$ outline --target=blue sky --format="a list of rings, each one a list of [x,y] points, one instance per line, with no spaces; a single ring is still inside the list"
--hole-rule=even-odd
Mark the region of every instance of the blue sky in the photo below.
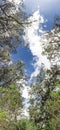
[[[39,74],[38,73],[42,60],[44,60],[44,59],[40,54],[39,50],[39,48],[41,52],[41,47],[39,45],[40,43],[38,42],[42,40],[41,39],[40,36],[41,31],[43,32],[47,30],[50,30],[52,26],[52,25],[54,22],[54,16],[59,15],[60,15],[60,0],[41,0],[43,1],[39,0],[24,0],[24,5],[25,5],[24,9],[26,13],[32,21],[35,17],[35,20],[37,17],[38,22],[40,17],[41,19],[40,24],[39,22],[34,25],[32,23],[31,28],[26,29],[25,31],[27,34],[28,42],[30,42],[30,45],[27,47],[20,46],[17,48],[17,52],[16,54],[12,54],[12,58],[15,62],[17,60],[21,60],[26,63],[25,69],[27,73],[27,74],[32,75],[33,75],[32,78],[35,74]],[[25,41],[26,43],[26,39],[25,37]],[[41,24],[42,26],[42,27],[40,26]],[[45,58],[46,61],[46,56]],[[32,14],[32,18],[31,16]],[[38,33],[39,31],[40,33]],[[38,56],[40,55],[40,57]],[[33,27],[35,28],[32,28]],[[48,66],[48,63],[47,64]]]
[[[12,54],[12,57],[13,61],[20,60],[21,60],[26,64],[25,67],[26,72],[30,75],[34,70],[34,69],[32,65],[33,60],[33,56],[29,48],[28,47],[20,46],[17,48],[17,53],[16,54]]]
[[[29,43],[29,45],[27,46],[19,46],[17,49],[17,53],[15,54],[10,55],[12,56],[12,60],[14,61],[21,60],[26,64],[25,68],[24,68],[26,72],[30,77],[30,78],[29,82],[24,84],[24,89],[22,95],[25,99],[26,98],[25,102],[25,106],[24,111],[26,116],[28,116],[29,115],[27,111],[28,109],[29,104],[27,103],[29,99],[29,93],[28,93],[30,88],[28,83],[32,83],[30,81],[38,74],[41,66],[41,62],[42,63],[46,66],[45,67],[49,68],[49,62],[46,57],[43,57],[41,53],[42,53],[42,42],[47,43],[47,40],[42,38],[41,36],[46,32],[44,31],[51,30],[52,28],[52,26],[54,22],[54,17],[55,15],[59,15],[60,17],[60,0],[24,0],[24,9],[29,18],[28,17],[29,22],[30,20],[32,21],[37,20],[37,22],[32,22],[31,26],[25,29],[25,31],[26,35],[23,37],[25,41],[25,44]],[[20,0],[12,0],[15,1],[15,4],[18,5]]]

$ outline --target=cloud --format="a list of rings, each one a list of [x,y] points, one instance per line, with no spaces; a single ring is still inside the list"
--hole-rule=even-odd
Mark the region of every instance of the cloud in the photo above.
[[[21,79],[16,82],[18,86],[22,85],[22,97],[26,99],[29,99],[29,88],[26,84],[25,86],[26,82],[24,79]]]
[[[43,51],[42,45],[43,43],[47,43],[47,39],[45,38],[43,38],[43,34],[45,33],[43,30],[41,24],[42,26],[42,23],[46,22],[42,16],[40,14],[38,9],[37,11],[33,13],[33,14],[28,20],[28,21],[32,21],[36,20],[36,22],[32,22],[31,26],[25,29],[26,35],[27,36],[23,38],[27,38],[24,40],[28,39],[27,40],[29,44],[29,48],[34,58],[35,63],[34,61],[33,65],[35,70],[31,75],[31,79],[36,76],[37,76],[37,75],[39,72],[41,64],[42,62],[44,64],[46,68],[49,68],[50,66],[50,64],[47,58],[47,57],[42,55],[42,49]]]
[[[29,99],[30,98],[29,93],[29,87],[27,85],[26,87],[24,83],[23,88],[22,96],[26,99]]]
[[[28,108],[30,104],[29,105],[29,101],[30,97],[29,92],[31,88],[30,87],[25,85],[24,83],[23,86],[22,97],[25,98],[24,102],[23,115],[27,117],[29,117],[29,115]]]
[[[28,119],[29,118],[29,114],[28,110],[24,109],[23,111],[24,117],[25,115]]]

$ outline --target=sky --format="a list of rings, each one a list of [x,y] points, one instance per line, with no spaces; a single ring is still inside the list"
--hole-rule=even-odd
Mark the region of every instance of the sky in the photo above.
[[[42,49],[43,51],[42,45],[43,43],[47,43],[48,42],[47,39],[43,39],[43,37],[42,37],[47,30],[51,30],[52,28],[53,23],[54,25],[54,18],[56,15],[60,16],[60,0],[24,0],[24,10],[26,14],[28,17],[28,21],[32,21],[36,20],[36,22],[32,22],[32,24],[27,28],[26,26],[25,30],[25,34],[27,35],[23,36],[24,42],[25,40],[25,45],[27,45],[28,42],[28,46],[20,46],[17,48],[17,53],[15,54],[10,55],[12,56],[12,60],[14,61],[21,60],[26,64],[24,68],[26,73],[27,73],[29,77],[30,75],[30,81],[39,74],[40,69],[42,62],[45,66],[45,68],[50,68],[50,63],[47,58],[47,57],[42,55]],[[27,104],[29,97],[28,93],[28,89],[29,87],[24,84],[23,97],[26,98],[25,103],[26,104]],[[13,0],[15,1],[15,5],[19,6],[19,0]],[[27,107],[25,104],[26,110],[25,108],[25,113],[28,117]]]
[[[33,22],[31,26],[25,29],[26,36],[23,37],[25,41],[25,44],[29,43],[29,46],[27,47],[19,46],[17,49],[17,54],[13,54],[12,57],[13,60],[20,60],[24,61],[26,65],[25,68],[26,73],[27,73],[32,79],[35,75],[36,77],[40,69],[41,63],[43,63],[47,69],[48,68],[50,67],[49,62],[46,57],[47,56],[43,57],[41,53],[42,53],[42,43],[45,42],[47,42],[45,38],[43,42],[43,40],[41,37],[41,34],[42,36],[44,32],[48,30],[51,30],[52,26],[54,22],[54,18],[56,15],[60,15],[59,12],[60,14],[60,0],[41,0],[43,1],[39,0],[24,0],[24,11],[25,11],[27,16],[29,16],[28,19],[30,21],[36,20],[38,21],[34,23]],[[17,5],[19,4],[19,0],[14,0]]]

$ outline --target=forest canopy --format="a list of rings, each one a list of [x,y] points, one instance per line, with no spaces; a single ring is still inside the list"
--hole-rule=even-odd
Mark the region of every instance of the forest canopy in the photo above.
[[[58,16],[57,15],[54,19],[54,24],[51,31],[46,32],[43,36],[43,41],[45,38],[47,42],[44,42],[43,47],[43,51],[42,55],[46,56],[50,63],[50,69],[46,69],[43,64],[41,66],[39,72],[40,72],[37,76],[34,83],[29,84],[30,88],[29,93],[29,101],[25,101],[30,104],[29,105],[28,112],[29,112],[29,116],[27,119],[24,115],[23,117],[23,110],[26,108],[27,110],[28,103],[26,107],[25,105],[24,107],[24,99],[22,95],[23,87],[25,84],[25,88],[27,86],[28,82],[29,79],[30,80],[29,76],[27,79],[23,68],[25,64],[20,60],[20,61],[13,62],[11,57],[11,53],[17,53],[16,48],[21,45],[23,41],[24,29],[26,27],[26,23],[29,24],[27,21],[27,17],[22,8],[23,8],[23,2],[24,1],[20,0],[19,5],[16,5],[13,0],[1,0],[0,3],[0,130],[60,130],[60,17]],[[26,81],[25,83],[24,85],[24,81]]]

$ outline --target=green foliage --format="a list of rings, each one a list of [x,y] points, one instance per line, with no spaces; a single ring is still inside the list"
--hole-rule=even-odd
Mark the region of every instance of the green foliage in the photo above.
[[[4,110],[0,109],[0,129],[3,130],[7,130],[10,118],[8,114],[9,113]]]
[[[4,120],[7,116],[7,112],[3,111],[5,110],[0,110],[0,122],[3,118]]]
[[[34,123],[27,119],[23,119],[19,121],[18,124],[20,129],[23,130],[38,130],[36,125]]]
[[[43,45],[44,55],[46,55],[50,63],[50,68],[49,70],[43,69],[44,73],[44,77],[42,79],[43,79],[41,83],[40,81],[42,80],[40,78],[41,76],[38,78],[37,76],[37,80],[38,79],[40,79],[38,82],[37,82],[36,86],[31,87],[31,95],[30,104],[31,104],[29,108],[30,116],[32,117],[30,117],[37,125],[40,129],[45,130],[60,130],[60,68],[59,64],[60,58],[60,29],[59,31],[60,27],[60,25],[56,24],[56,28],[55,28],[49,32],[47,32],[44,36],[44,40],[43,38],[44,42]],[[57,21],[58,19],[60,23],[60,20],[58,16]],[[46,42],[45,44],[45,40],[46,38]],[[58,21],[57,22],[58,24]]]
[[[13,1],[11,2],[6,0],[2,0],[0,3],[0,86],[6,86],[4,85],[8,86],[12,83],[10,82],[14,82],[15,83],[17,79],[20,80],[20,75],[24,75],[21,73],[23,73],[22,69],[23,63],[19,61],[20,62],[14,63],[12,63],[12,61],[10,53],[12,52],[16,52],[16,48],[21,44],[21,39],[23,34],[22,33],[24,29],[23,23],[22,23],[25,18],[25,16],[24,16],[22,11],[19,7],[18,9],[15,8],[17,8]],[[20,2],[23,1],[21,0],[20,0]],[[23,5],[21,3],[21,6],[20,7]]]
[[[16,7],[16,6],[12,0],[12,2],[5,0],[6,1],[2,0],[0,4],[0,39],[1,43],[0,43],[3,48],[4,46],[12,50],[9,51],[16,49],[17,45],[18,47],[19,41],[19,37],[20,39],[22,35],[21,34],[19,31],[20,29],[22,32],[23,28],[22,20],[23,12],[21,11],[22,10],[18,8],[17,10]],[[19,1],[21,2],[22,0]],[[20,14],[22,13],[22,15]],[[21,5],[22,7],[22,4]]]
[[[11,85],[9,88],[5,87],[0,87],[0,109],[5,110],[7,112],[9,112],[7,113],[11,115],[10,116],[13,120],[17,120],[18,113],[20,116],[20,112],[23,107],[23,102],[22,104],[23,99],[21,94],[21,90],[20,92],[16,85]]]
[[[59,82],[55,82],[55,87],[56,85],[59,89],[60,87],[60,83]]]
[[[20,61],[19,60],[16,64],[16,62],[11,64],[7,63],[6,62],[6,66],[4,62],[3,64],[0,68],[1,72],[0,70],[0,86],[9,86],[11,84],[13,83],[11,82],[16,83],[17,80],[21,80],[24,76],[24,73],[23,68],[24,64]],[[7,59],[7,58],[6,56],[5,63]],[[8,65],[7,66],[7,64],[8,64]]]
[[[49,101],[48,99],[45,105],[45,109],[46,111],[49,115],[49,123],[53,130],[57,130],[55,129],[59,130],[60,128],[60,89],[59,91],[55,91],[51,92],[51,98]]]
[[[3,116],[0,116],[4,118],[1,118],[0,122],[0,126],[1,130],[10,130],[8,129],[13,130],[38,130],[38,127],[33,123],[35,122],[30,121],[32,120],[26,119],[22,119],[18,121],[16,121],[14,122],[9,120],[9,118],[7,118],[7,113],[1,111],[0,114]]]

